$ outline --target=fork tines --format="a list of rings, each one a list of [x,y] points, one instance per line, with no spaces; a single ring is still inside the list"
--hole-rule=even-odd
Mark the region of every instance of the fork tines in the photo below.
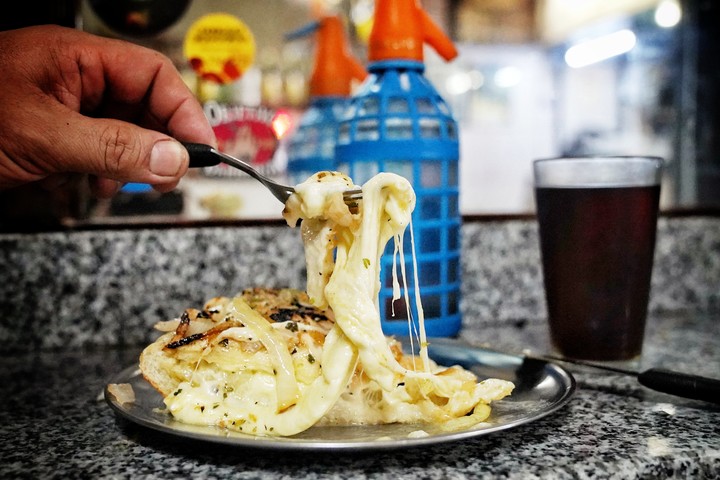
[[[354,189],[350,190],[347,190],[343,192],[343,198],[345,202],[352,201],[357,201],[362,199],[362,190],[360,189]]]
[[[362,190],[358,189],[354,189],[350,190],[343,191],[343,201],[349,208],[352,213],[357,213],[359,205],[359,203],[362,199]]]

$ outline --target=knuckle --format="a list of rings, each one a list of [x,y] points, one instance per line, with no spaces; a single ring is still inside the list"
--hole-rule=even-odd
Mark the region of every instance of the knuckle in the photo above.
[[[109,174],[114,176],[122,174],[142,164],[142,151],[137,141],[126,133],[119,129],[108,128],[101,134],[101,157],[104,163],[103,168]]]

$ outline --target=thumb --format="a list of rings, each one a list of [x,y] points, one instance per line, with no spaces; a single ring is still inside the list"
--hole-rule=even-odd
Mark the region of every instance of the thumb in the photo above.
[[[80,134],[74,132],[61,136],[55,147],[56,170],[91,174],[101,178],[106,178],[120,182],[136,182],[162,186],[168,184],[175,185],[187,171],[189,160],[188,152],[178,141],[162,133],[137,126],[123,121],[110,119],[96,119],[80,116],[79,122],[73,126]]]

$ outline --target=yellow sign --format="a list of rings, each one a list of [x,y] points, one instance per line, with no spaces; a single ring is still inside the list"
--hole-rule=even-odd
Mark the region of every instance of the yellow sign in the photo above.
[[[203,16],[193,23],[186,34],[184,44],[184,54],[195,72],[204,80],[213,81],[220,84],[226,84],[238,79],[254,62],[256,48],[253,34],[241,20],[231,15],[222,13],[215,13]]]

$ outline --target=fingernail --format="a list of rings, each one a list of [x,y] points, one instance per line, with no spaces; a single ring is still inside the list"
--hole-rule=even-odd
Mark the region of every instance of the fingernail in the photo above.
[[[182,145],[177,142],[170,140],[163,140],[156,143],[153,147],[149,165],[151,172],[157,175],[167,177],[173,177],[178,174],[187,154]]]

